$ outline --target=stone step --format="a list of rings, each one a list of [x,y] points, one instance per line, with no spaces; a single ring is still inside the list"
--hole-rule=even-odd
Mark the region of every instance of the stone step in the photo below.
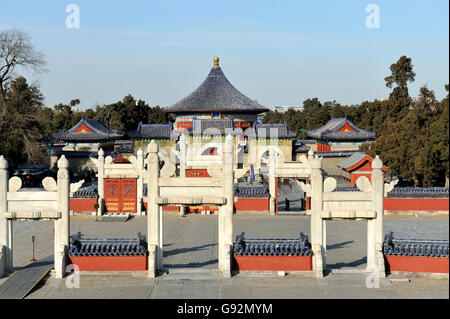
[[[362,274],[366,273],[365,270],[365,268],[344,267],[340,268],[328,268],[328,269],[331,273],[332,274]]]
[[[221,278],[221,273],[217,269],[213,268],[164,268],[162,271],[165,273],[159,279],[166,280],[217,280]]]
[[[163,272],[171,274],[182,274],[186,273],[193,274],[220,274],[219,270],[216,268],[196,267],[164,267],[162,270]]]

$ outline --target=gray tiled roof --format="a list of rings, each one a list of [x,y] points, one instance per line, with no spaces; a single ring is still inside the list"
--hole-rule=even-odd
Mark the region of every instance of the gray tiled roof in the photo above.
[[[356,164],[366,156],[367,155],[361,152],[357,152],[355,153],[354,153],[343,161],[337,164],[338,166],[343,168],[345,169]]]
[[[328,123],[321,127],[307,132],[307,135],[314,138],[326,140],[364,140],[371,139],[375,138],[375,133],[373,132],[360,129],[357,127],[345,117],[346,118],[338,118],[330,120]],[[338,130],[342,128],[347,122],[352,129],[356,131],[343,131],[339,132]]]
[[[293,151],[295,153],[307,153],[310,149],[311,148],[305,145],[295,145]]]
[[[89,141],[112,140],[117,139],[122,137],[123,133],[119,131],[111,129],[98,119],[90,119],[82,118],[75,126],[68,130],[57,133],[54,134],[54,138],[66,141]],[[93,132],[76,132],[83,124]]]
[[[169,139],[177,139],[180,134],[179,132],[173,131],[172,123],[164,124],[143,124],[140,122],[136,131],[133,131],[128,134],[130,137],[136,139],[140,138]]]
[[[360,151],[316,151],[314,154],[320,157],[328,158],[331,157],[348,157],[355,153]]]
[[[233,123],[231,119],[194,119],[192,122],[192,127],[187,130],[194,135],[216,135],[234,134],[239,131],[233,129]]]
[[[220,67],[213,67],[204,82],[192,93],[178,102],[166,109],[167,112],[179,113],[184,112],[208,112],[212,111],[235,112],[250,112],[255,113],[268,112],[269,110],[244,95],[235,88],[228,80],[225,76]]]
[[[292,138],[296,137],[296,133],[287,129],[286,123],[282,124],[261,124],[257,123],[254,127],[249,128],[244,131],[244,135],[253,138],[259,138],[263,137],[270,138]]]

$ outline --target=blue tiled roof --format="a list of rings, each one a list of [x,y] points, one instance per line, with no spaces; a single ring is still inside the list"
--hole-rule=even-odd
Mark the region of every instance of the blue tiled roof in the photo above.
[[[53,134],[54,138],[65,141],[92,141],[111,140],[118,139],[123,136],[122,132],[108,128],[105,124],[98,119],[90,119],[82,118],[75,126],[68,130]],[[76,132],[83,124],[93,132]]]
[[[144,236],[138,233],[138,238],[81,238],[80,232],[72,237],[69,248],[69,255],[74,256],[146,256],[148,251],[147,247],[147,243]]]
[[[268,185],[256,186],[236,186],[235,184],[235,191],[234,195],[235,197],[244,198],[265,198],[270,196]]]
[[[301,232],[299,238],[292,239],[282,238],[262,238],[248,239],[244,238],[246,233],[242,233],[236,237],[236,241],[233,245],[233,255],[260,256],[279,256],[283,255],[288,256],[308,256],[312,254],[311,245],[308,240],[308,237]]]
[[[383,245],[383,251],[384,255],[392,255],[415,256],[438,257],[445,258],[449,257],[449,240],[435,240],[413,239],[395,239],[392,231],[390,234],[386,235]]]
[[[208,112],[212,111],[233,112],[250,112],[255,113],[268,112],[269,110],[244,95],[235,88],[228,80],[225,76],[220,67],[213,67],[204,82],[192,93],[178,102],[166,109],[167,112],[177,113],[186,112]]]
[[[392,191],[388,193],[388,197],[397,198],[449,198],[449,188],[439,187],[395,187]]]
[[[143,138],[147,139],[151,138],[156,139],[175,139],[179,137],[180,133],[173,130],[172,123],[164,124],[143,124],[140,122],[136,131],[133,131],[128,134],[131,138],[136,139]]]
[[[392,198],[449,198],[449,188],[439,187],[394,187],[394,189],[387,193],[387,197]],[[361,191],[356,187],[336,187],[334,191],[337,192],[348,192]]]
[[[346,140],[355,141],[372,139],[376,136],[374,132],[363,130],[357,127],[350,121],[346,118],[337,118],[329,121],[328,123],[321,127],[313,130],[307,131],[307,136],[315,138],[325,140]],[[354,131],[338,131],[347,123]]]

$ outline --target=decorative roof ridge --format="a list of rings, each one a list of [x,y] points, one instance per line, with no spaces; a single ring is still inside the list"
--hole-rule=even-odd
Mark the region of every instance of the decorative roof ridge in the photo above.
[[[204,81],[191,93],[176,103],[166,108],[165,112],[181,113],[190,112],[255,112],[260,113],[269,111],[269,109],[261,105],[257,102],[247,97],[231,84],[219,66],[215,58],[215,64]]]

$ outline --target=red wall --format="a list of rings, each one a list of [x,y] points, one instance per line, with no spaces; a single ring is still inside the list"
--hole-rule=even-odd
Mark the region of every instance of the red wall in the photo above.
[[[148,270],[148,260],[147,256],[69,256],[69,261],[70,263],[78,266],[80,271],[131,271]]]
[[[317,151],[330,151],[331,149],[331,145],[325,144],[323,144],[319,142],[317,144]]]
[[[236,211],[268,211],[269,209],[269,199],[267,198],[238,198],[234,203],[234,207]]]
[[[74,211],[75,212],[90,212],[97,211],[97,209],[93,206],[98,203],[97,202],[97,198],[70,198],[70,210]]]
[[[384,198],[384,210],[401,211],[449,211],[449,198],[411,198],[407,199],[397,198]]]
[[[163,211],[175,211],[179,212],[180,208],[179,206],[163,206]],[[145,200],[143,204],[145,209],[147,212],[147,203]]]
[[[250,256],[234,255],[234,270],[246,270],[269,271],[308,271],[312,270],[312,256]]]
[[[386,267],[386,271],[400,271],[415,272],[438,273],[449,273],[449,258],[432,257],[414,256],[403,256],[389,255],[385,257]]]
[[[371,173],[364,174],[363,172],[363,174],[355,173],[351,173],[351,186],[355,186],[356,185],[356,181],[359,177],[364,176],[368,178],[370,182],[371,180]],[[371,171],[371,168],[370,169]]]
[[[187,169],[185,172],[186,177],[210,177],[210,176],[207,171],[207,169]]]

